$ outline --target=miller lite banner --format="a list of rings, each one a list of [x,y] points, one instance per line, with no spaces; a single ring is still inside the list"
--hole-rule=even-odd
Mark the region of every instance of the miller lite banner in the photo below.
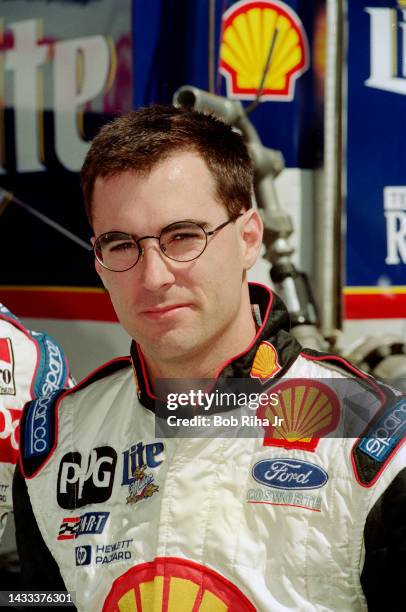
[[[78,173],[95,132],[106,121],[121,113],[131,110],[133,93],[132,74],[131,0],[114,0],[54,2],[43,0],[29,1],[0,1],[0,254],[2,263],[0,277],[0,300],[21,316],[102,319],[113,317],[111,305],[94,272],[89,240],[91,232],[84,213]]]
[[[367,0],[360,2],[348,2],[348,93],[347,148],[347,208],[346,277],[345,300],[347,318],[404,318],[406,311],[406,124],[405,120],[406,102],[406,0]]]
[[[323,95],[325,24],[325,0],[304,3],[297,0],[227,0],[212,3],[207,0],[101,0],[97,2],[37,0],[30,2],[0,0],[0,255],[2,263],[0,278],[0,299],[21,316],[45,318],[115,320],[111,304],[95,272],[89,239],[92,234],[85,217],[79,183],[79,172],[91,140],[101,125],[118,114],[153,103],[171,103],[177,89],[187,84],[241,101],[247,107],[261,94],[261,103],[250,115],[265,145],[282,152],[286,167],[298,171],[321,167],[323,154]]]

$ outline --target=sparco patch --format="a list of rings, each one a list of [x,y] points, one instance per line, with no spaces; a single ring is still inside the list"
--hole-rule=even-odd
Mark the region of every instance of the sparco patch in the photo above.
[[[382,415],[367,434],[367,436],[360,441],[359,446],[360,450],[379,462],[385,461],[401,439],[406,433],[406,398],[403,398]]]
[[[367,487],[372,486],[379,477],[391,457],[402,444],[406,438],[406,398],[397,399],[391,406],[387,407],[360,440],[355,445],[352,452],[355,475],[361,484]]]
[[[25,434],[24,457],[29,458],[46,454],[50,451],[52,438],[51,434],[52,430],[53,408],[54,399],[60,393],[58,392],[48,397],[40,398],[30,403],[26,412],[25,425]]]
[[[37,365],[37,370],[33,385],[35,396],[49,396],[55,391],[64,387],[67,379],[67,368],[62,351],[56,342],[47,335],[39,332],[31,332],[31,335],[38,344],[40,348],[39,354],[40,359]]]

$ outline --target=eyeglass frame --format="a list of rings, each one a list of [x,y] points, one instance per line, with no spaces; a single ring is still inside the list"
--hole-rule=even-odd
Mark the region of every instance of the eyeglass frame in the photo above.
[[[159,248],[160,252],[172,261],[179,263],[188,263],[197,259],[204,253],[208,245],[208,239],[220,231],[225,227],[236,220],[244,214],[242,213],[238,213],[209,232],[199,223],[192,221],[176,221],[162,228],[159,236],[147,235],[137,239],[132,235],[116,230],[102,233],[96,238],[93,244],[93,252],[96,259],[101,266],[106,269],[113,272],[125,272],[133,268],[144,255],[145,249],[139,244],[142,240],[149,239],[154,239],[158,240]],[[205,244],[203,249],[197,256],[187,260],[181,261],[175,259],[169,256],[161,247],[160,240],[163,232],[174,226],[183,223],[188,223],[199,227],[205,233]],[[97,255],[96,248],[99,241],[102,237],[111,233],[120,233],[131,238],[137,246],[138,250],[138,256],[135,262],[129,267],[123,270],[113,270],[104,264]]]

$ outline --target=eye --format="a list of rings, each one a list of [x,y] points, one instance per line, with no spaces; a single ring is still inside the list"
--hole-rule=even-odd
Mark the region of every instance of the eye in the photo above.
[[[108,246],[108,250],[111,252],[117,252],[129,250],[133,250],[136,246],[137,245],[133,242],[129,241],[122,241],[124,242],[113,243],[109,245]]]
[[[198,238],[200,235],[200,233],[195,231],[183,231],[181,232],[177,232],[172,235],[168,237],[168,240],[172,242],[177,241],[183,241],[185,240]]]

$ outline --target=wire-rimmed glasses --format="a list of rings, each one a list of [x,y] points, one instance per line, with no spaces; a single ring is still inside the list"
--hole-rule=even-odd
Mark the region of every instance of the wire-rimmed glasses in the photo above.
[[[209,238],[238,218],[241,214],[234,216],[210,231],[206,231],[200,224],[188,221],[181,221],[170,224],[162,229],[159,236],[146,236],[136,239],[130,234],[119,231],[113,231],[101,234],[95,241],[93,248],[96,259],[106,269],[117,272],[124,272],[135,266],[143,254],[142,240],[149,239],[158,239],[160,251],[171,260],[179,262],[189,262],[198,258],[205,251]]]

